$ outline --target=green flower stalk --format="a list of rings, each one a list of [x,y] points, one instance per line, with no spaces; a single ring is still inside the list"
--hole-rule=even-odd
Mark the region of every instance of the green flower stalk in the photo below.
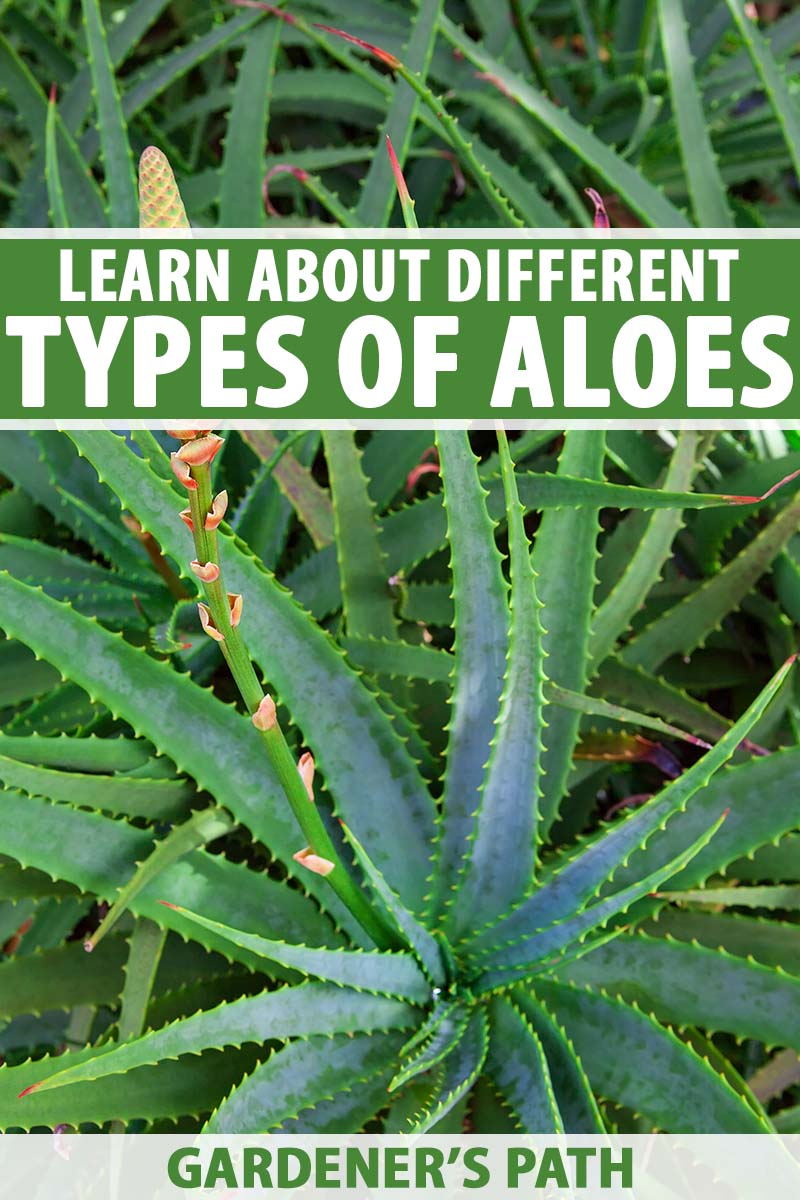
[[[278,722],[274,700],[264,693],[239,628],[245,603],[242,595],[225,591],[220,558],[218,530],[227,509],[227,493],[213,494],[210,465],[225,442],[210,430],[168,430],[183,443],[171,457],[173,471],[188,493],[190,507],[179,514],[193,534],[196,556],[190,568],[203,585],[206,600],[197,604],[201,623],[205,633],[217,642],[264,745],[271,764],[308,844],[293,856],[300,865],[328,879],[332,889],[380,949],[391,949],[396,942],[349,874],[316,806],[313,790],[314,758],[305,753],[297,764]]]

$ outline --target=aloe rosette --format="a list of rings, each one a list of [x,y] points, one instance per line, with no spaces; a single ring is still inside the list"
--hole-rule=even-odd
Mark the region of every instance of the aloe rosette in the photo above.
[[[496,456],[479,463],[465,433],[442,432],[428,495],[381,517],[363,453],[349,432],[324,434],[330,488],[322,491],[293,455],[263,445],[270,493],[286,502],[272,472],[295,481],[294,503],[329,531],[295,571],[313,605],[342,610],[329,629],[298,604],[231,528],[225,464],[228,440],[209,430],[175,430],[170,459],[151,434],[137,433],[138,449],[110,431],[45,435],[41,445],[88,499],[62,513],[91,536],[110,538],[117,504],[135,515],[138,534],[119,539],[132,560],[108,578],[137,591],[144,626],[159,606],[174,606],[168,630],[144,644],[130,621],[97,620],[75,587],[30,584],[22,567],[40,570],[51,549],[5,534],[0,619],[10,645],[24,645],[92,699],[103,736],[0,733],[3,822],[0,886],[51,908],[102,897],[112,908],[84,941],[48,945],[0,964],[6,1015],[45,1008],[55,970],[61,982],[56,1005],[115,1013],[116,1031],[87,1035],[85,1046],[0,1069],[0,1115],[6,1129],[147,1119],[155,1130],[182,1116],[213,1132],[458,1129],[468,1108],[475,1130],[598,1132],[630,1111],[655,1128],[749,1133],[771,1128],[766,1110],[719,1048],[724,1035],[782,1048],[800,1044],[797,962],[786,923],[692,908],[674,901],[797,827],[793,783],[800,761],[793,747],[765,755],[753,740],[792,685],[791,656],[733,722],[657,678],[662,656],[692,648],[753,588],[752,573],[783,553],[798,522],[791,484],[766,499],[778,508],[759,533],[710,578],[616,647],[630,620],[623,604],[615,631],[594,601],[600,509],[624,491],[633,516],[650,513],[640,547],[615,586],[652,588],[668,553],[660,520],[694,504],[701,515],[743,521],[761,497],[609,483],[603,474],[604,434],[568,433],[555,475],[515,467],[502,432]],[[598,771],[585,746],[625,747],[627,736],[689,759],[650,797],[574,834],[576,771]],[[454,647],[411,636],[420,627],[404,618],[416,563],[446,546]],[[450,698],[447,744],[442,758],[419,715],[419,688]],[[236,707],[202,685],[221,655],[242,696]],[[563,620],[564,591],[591,619],[566,632],[569,656],[551,636]],[[679,443],[670,484],[688,487],[698,466],[699,435],[683,434],[693,467],[684,471]],[[627,706],[619,690],[646,680],[650,713]],[[392,525],[419,511],[421,536],[397,542]],[[200,613],[166,586],[167,568],[187,594],[200,588]],[[162,571],[140,550],[142,531],[160,548]],[[538,506],[544,516],[531,546],[525,516]],[[604,652],[592,659],[593,627],[602,615]],[[397,582],[397,556],[404,552],[411,582]],[[561,553],[567,529],[581,561]],[[531,452],[525,435],[512,444],[518,456]]]

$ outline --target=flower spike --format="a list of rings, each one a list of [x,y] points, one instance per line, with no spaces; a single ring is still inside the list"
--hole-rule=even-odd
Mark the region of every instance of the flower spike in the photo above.
[[[203,603],[197,603],[198,610],[202,627],[205,633],[209,635],[212,639],[218,642],[223,642],[224,638],[215,625],[208,606]]]
[[[211,531],[216,530],[224,518],[228,504],[228,496],[227,491],[222,491],[214,497],[210,511],[205,520],[204,527],[206,531]]]
[[[215,582],[220,577],[220,570],[217,564],[212,562],[201,564],[198,560],[194,560],[190,563],[190,567],[194,574],[203,582],[207,584]]]
[[[314,854],[310,847],[306,847],[292,856],[294,860],[314,873],[324,877],[328,875],[334,870],[335,864],[329,860]]]

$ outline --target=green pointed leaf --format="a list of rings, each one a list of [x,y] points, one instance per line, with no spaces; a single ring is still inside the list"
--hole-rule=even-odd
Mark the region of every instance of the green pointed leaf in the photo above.
[[[393,1077],[389,1086],[389,1091],[395,1091],[417,1076],[438,1066],[458,1044],[470,1020],[470,1011],[456,1002],[442,1006],[439,1012],[434,1011],[433,1019],[420,1029],[403,1049],[404,1063]],[[418,1040],[426,1029],[430,1029],[430,1036],[407,1058],[409,1048],[414,1049]]]
[[[115,1005],[123,983],[123,968],[126,960],[127,946],[125,938],[115,935],[99,948],[96,956],[87,956],[80,942],[68,943],[55,949],[8,959],[0,963],[0,1018],[7,1020],[24,1013],[39,1013],[51,1008],[68,1010],[79,1005]],[[58,988],[53,987],[53,979],[58,979]]]
[[[58,897],[73,896],[77,894],[76,889],[69,884],[53,880],[43,873],[32,868],[24,868],[11,861],[1,860],[0,865],[0,901],[10,901],[14,903],[28,899],[38,899],[53,896]]]
[[[397,635],[392,600],[388,584],[389,572],[381,545],[374,511],[354,434],[350,431],[332,430],[324,432],[323,439],[330,478],[345,625],[348,634],[353,636],[395,639]]]
[[[373,154],[368,172],[364,181],[356,212],[357,224],[369,228],[387,226],[395,200],[394,182],[388,158],[382,151],[385,138],[390,138],[402,167],[411,142],[419,100],[415,92],[402,80],[395,82],[394,93],[385,122],[381,128],[377,152]],[[438,23],[443,7],[443,0],[424,0],[411,24],[410,37],[402,52],[402,56],[409,70],[418,75],[422,82],[426,81],[438,30]]]
[[[792,536],[796,533],[800,517],[800,500],[787,506],[732,560],[718,573],[675,605],[636,636],[620,655],[624,663],[654,670],[674,653],[690,654],[731,610],[738,607]]]
[[[533,562],[542,609],[543,643],[547,656],[546,671],[553,684],[582,693],[587,681],[588,655],[588,631],[592,613],[599,524],[597,507],[588,504],[565,511],[556,508],[544,513],[534,543]],[[566,785],[578,736],[579,718],[575,713],[550,709],[544,734],[542,794],[540,802],[543,841],[557,816]],[[559,476],[578,476],[591,480],[602,481],[605,436],[602,432],[573,430],[566,433],[558,468]]]
[[[340,639],[351,661],[361,669],[373,675],[394,677],[399,679],[418,678],[432,682],[449,683],[453,669],[453,660],[450,654],[424,644],[414,645],[397,641],[381,640],[377,638],[345,636]]]
[[[152,887],[155,881],[171,866],[192,852],[229,833],[235,828],[235,823],[222,809],[208,808],[195,813],[181,825],[174,826],[161,840],[157,841],[151,853],[137,867],[130,879],[121,887],[110,908],[97,929],[84,944],[86,950],[93,950],[131,905],[137,896],[148,886]]]
[[[474,837],[470,844],[453,909],[453,931],[456,936],[474,926],[476,914],[485,922],[497,917],[528,894],[534,885],[542,769],[541,754],[543,731],[544,687],[543,642],[535,578],[507,440],[503,432],[498,433],[506,494],[511,580],[511,620],[507,666],[496,729],[479,802]]]
[[[697,225],[711,228],[731,227],[733,221],[711,140],[698,80],[693,69],[686,15],[683,0],[658,0],[661,38],[681,153]]]
[[[508,640],[508,610],[505,586],[492,523],[486,511],[486,498],[466,432],[440,431],[437,437],[443,481],[453,579],[456,636],[454,674],[441,821],[433,882],[435,911],[448,910],[463,870],[465,857],[476,828],[475,819],[499,710]]]
[[[640,925],[640,931],[651,935],[698,943],[713,949],[723,949],[735,957],[754,960],[766,965],[779,967],[791,974],[800,977],[800,930],[797,925],[771,918],[767,919],[736,914],[664,908],[651,920]]]
[[[613,656],[605,660],[593,686],[595,690],[611,701],[619,701],[655,713],[664,720],[677,722],[686,728],[692,729],[697,736],[712,741],[721,737],[730,726],[731,722],[687,693],[638,667],[629,667]]]
[[[473,948],[485,956],[487,947],[529,935],[532,929],[545,929],[553,923],[566,920],[604,887],[623,879],[626,886],[635,886],[646,876],[654,876],[672,856],[649,857],[647,870],[633,876],[624,869],[633,852],[650,842],[656,832],[685,812],[688,801],[707,785],[712,776],[730,757],[777,693],[792,664],[788,663],[777,674],[743,716],[721,740],[696,763],[639,810],[622,819],[610,832],[604,830],[576,853],[567,851],[552,862],[539,890],[493,929],[482,931],[474,941]],[[717,821],[724,805],[719,803],[717,807],[703,809],[703,821],[692,827],[693,837],[680,843],[682,852],[688,846],[696,848],[711,824]]]
[[[102,774],[132,771],[148,763],[149,751],[146,743],[130,738],[119,737],[101,738],[95,736],[81,737],[47,737],[35,734],[16,737],[0,732],[0,755],[8,759],[59,770]]]
[[[265,19],[248,33],[229,112],[222,165],[219,210],[219,225],[224,228],[258,228],[263,224],[264,208],[261,190],[264,172],[263,153],[268,137],[270,104],[282,23],[279,19]]]
[[[794,748],[762,757],[722,772],[697,793],[691,805],[676,814],[663,830],[657,831],[644,847],[631,855],[630,860],[618,869],[615,878],[617,884],[624,884],[644,873],[696,836],[704,821],[723,804],[730,812],[713,843],[700,853],[695,861],[669,882],[671,889],[676,890],[700,886],[712,875],[727,868],[735,860],[797,827],[796,785],[800,782],[800,749]],[[664,902],[653,899],[645,903],[649,910],[663,906]],[[752,803],[753,796],[759,796],[758,806]]]
[[[150,1001],[159,965],[165,945],[166,935],[165,931],[146,919],[139,919],[135,923],[128,945],[128,955],[125,967],[125,980],[120,999],[120,1013],[118,1025],[118,1037],[121,1042],[140,1036],[144,1030]]]
[[[97,125],[100,135],[111,226],[121,228],[135,228],[138,224],[138,200],[133,160],[113,67],[110,56],[98,0],[82,0],[82,13],[87,37],[89,66],[91,71],[97,111]]]
[[[753,65],[762,84],[768,101],[772,107],[783,134],[796,173],[800,176],[800,115],[797,110],[797,102],[782,71],[766,44],[760,31],[745,11],[741,0],[726,0],[728,8],[742,38]]]
[[[242,999],[196,1015],[123,1045],[100,1047],[88,1061],[46,1077],[37,1090],[47,1090],[82,1081],[95,1080],[189,1053],[195,1054],[207,1049],[300,1037],[408,1028],[418,1019],[418,1011],[402,1002],[351,991],[323,983],[307,983],[295,988],[285,988]]]
[[[0,783],[7,788],[19,789],[33,795],[43,796],[55,801],[102,810],[117,815],[146,818],[150,820],[175,820],[185,817],[195,792],[194,786],[187,781],[83,774],[57,770],[15,761],[8,757],[0,755]],[[0,751],[5,748],[5,739],[0,738]]]
[[[490,1034],[486,1071],[515,1114],[521,1131],[539,1134],[564,1132],[562,1118],[554,1092],[547,1060],[541,1042],[521,1011],[506,999],[497,996],[492,998],[489,1006]]]
[[[680,1133],[694,1129],[693,1114],[702,1113],[704,1133],[765,1133],[769,1124],[700,1056],[672,1032],[635,1007],[609,997],[561,984],[537,982],[536,995],[541,996],[568,1031],[594,1089],[600,1094],[646,1116],[665,1132]],[[624,1053],[608,1054],[608,1044],[624,1047]]]
[[[370,859],[352,831],[346,828],[346,836],[353,849],[357,861],[374,893],[380,900],[386,913],[419,960],[432,983],[440,987],[445,982],[446,974],[441,946],[430,932],[405,906]]]
[[[520,1010],[540,1041],[549,1069],[558,1108],[566,1133],[596,1135],[606,1130],[596,1101],[582,1065],[565,1031],[541,1002],[535,1000],[521,989],[511,992],[513,1002]]]
[[[167,6],[168,0],[135,0],[125,8],[123,19],[112,25],[108,32],[108,47],[113,66],[118,68],[139,44]],[[44,155],[40,149],[32,155],[14,207],[12,223],[16,226],[41,227],[47,222],[47,198],[43,180]],[[81,127],[90,111],[92,100],[92,76],[88,62],[84,61],[75,72],[63,92],[59,108],[64,127],[70,134],[75,135]]]
[[[124,708],[128,721],[180,765],[190,766],[193,777],[254,831],[289,866],[301,835],[250,722],[164,663],[160,662],[62,604],[0,572],[0,625],[8,631],[17,630],[35,651],[70,673],[70,678],[117,710]],[[322,879],[311,877],[303,879],[308,890],[324,895],[329,906],[335,901]]]
[[[318,550],[332,542],[334,537],[334,520],[330,498],[327,492],[317,484],[308,468],[290,451],[285,451],[275,464],[271,472],[282,492],[307,530]],[[263,430],[243,432],[244,439],[261,461],[267,466],[282,446],[273,433]]]
[[[793,978],[773,968],[728,955],[725,951],[639,935],[621,936],[557,970],[558,978],[631,1000],[661,1020],[680,1026],[694,1025],[710,1032],[725,1031],[741,1038],[754,1038],[769,1045],[800,1046],[800,978]]]
[[[792,885],[777,885],[773,886],[737,886],[721,888],[714,887],[675,892],[667,891],[660,893],[660,897],[680,904],[706,904],[721,907],[737,907],[794,910],[800,910],[800,886]]]
[[[283,1125],[304,1111],[332,1098],[345,1087],[386,1072],[398,1045],[398,1037],[363,1035],[355,1036],[314,1037],[293,1043],[275,1053],[240,1084],[212,1115],[203,1132],[214,1135],[253,1133],[266,1133]]]
[[[57,228],[69,228],[70,222],[59,165],[57,138],[57,114],[55,93],[51,91],[46,120],[45,139],[45,172],[52,225]]]
[[[681,526],[683,515],[679,509],[654,513],[649,519],[620,575],[595,613],[591,626],[590,654],[595,668],[611,653],[619,637],[628,629],[630,620],[641,607],[654,584],[658,581],[676,535]],[[700,438],[696,431],[681,431],[664,480],[664,490],[687,491],[698,468],[697,458]]]
[[[413,1003],[424,1004],[430,999],[431,988],[412,956],[404,953],[387,953],[322,949],[267,939],[258,935],[233,929],[177,906],[178,911],[189,921],[208,929],[234,945],[318,979],[359,990],[402,999]]]
[[[478,985],[482,991],[487,991],[509,981],[536,973],[536,968],[549,970],[591,951],[595,943],[587,942],[582,949],[580,945],[591,931],[600,929],[614,917],[624,913],[638,900],[656,890],[664,879],[674,875],[690,862],[713,837],[725,819],[724,814],[674,860],[664,864],[659,870],[626,888],[605,897],[575,915],[553,925],[514,945],[496,950],[491,958],[491,968],[480,979]]]
[[[66,1115],[74,1129],[87,1123],[101,1126],[110,1121],[154,1120],[204,1115],[252,1069],[259,1051],[247,1046],[245,1050],[209,1051],[199,1056],[189,1056],[177,1062],[165,1062],[127,1074],[123,1080],[110,1078],[87,1087],[80,1084],[53,1092],[35,1093],[23,1099],[18,1098],[20,1092],[48,1073],[64,1069],[65,1063],[81,1063],[95,1053],[93,1049],[70,1053],[13,1067],[0,1067],[0,1129],[9,1132],[23,1132],[62,1125]]]
[[[475,1008],[467,1026],[458,1042],[444,1060],[444,1068],[440,1089],[433,1104],[408,1132],[418,1134],[430,1132],[447,1114],[451,1112],[468,1093],[479,1076],[485,1063],[489,1046],[488,1021],[483,1008]]]
[[[92,228],[102,227],[106,222],[102,197],[74,140],[64,126],[57,110],[52,118],[56,126],[61,181],[64,189],[65,205],[71,225]],[[0,36],[0,83],[29,132],[32,141],[44,150],[46,125],[48,117],[49,103],[29,69],[6,38]],[[39,182],[43,181],[42,165]]]
[[[210,947],[257,970],[263,969],[263,960],[207,933],[158,902],[162,898],[179,901],[229,925],[256,925],[268,932],[302,942],[335,945],[343,940],[330,921],[307,896],[278,880],[197,850],[163,872],[152,887],[143,889],[132,901],[131,910]],[[102,816],[9,791],[0,793],[0,813],[3,825],[3,853],[58,880],[66,880],[84,892],[110,901],[135,872],[137,864],[145,860],[153,848],[153,834]]]

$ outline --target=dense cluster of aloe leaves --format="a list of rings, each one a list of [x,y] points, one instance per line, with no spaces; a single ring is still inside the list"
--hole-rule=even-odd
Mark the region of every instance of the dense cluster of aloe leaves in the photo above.
[[[229,503],[209,550],[243,604],[237,629],[256,668],[252,713],[264,688],[275,701],[290,766],[302,766],[301,801],[323,821],[336,864],[331,875],[313,870],[276,760],[236,696],[220,642],[200,629],[192,536],[180,517],[188,490],[171,469],[168,434],[6,432],[0,440],[0,782],[0,1050],[1,1127],[205,1128],[212,1131],[515,1130],[659,1129],[726,1132],[797,1128],[800,1031],[799,693],[792,662],[800,604],[798,452],[785,436],[571,432],[565,436],[440,433],[434,458],[428,433],[227,434],[206,470]]]
[[[4,432],[0,459],[0,1127],[245,1131],[752,1131],[800,1129],[800,818],[800,712],[794,659],[800,610],[800,447],[794,434],[532,432],[517,436],[431,433],[226,434],[210,454],[158,432]],[[791,59],[800,23],[791,13],[760,34],[739,0],[630,3],[397,4],[357,0],[271,11],[136,0],[118,15],[85,2],[3,6],[0,83],[20,120],[4,130],[3,190],[11,224],[134,224],[139,219],[130,154],[156,139],[178,167],[191,220],[241,226],[291,219],[382,225],[393,216],[392,164],[373,150],[380,121],[405,165],[421,224],[568,224],[588,219],[576,188],[597,183],[646,224],[794,222],[792,170],[800,140]],[[381,44],[378,61],[315,25],[333,17],[353,36]]]
[[[790,2],[730,0],[296,0],[272,5],[253,0],[137,0],[119,6],[104,0],[1,0],[0,15],[0,214],[11,226],[129,226],[137,223],[133,160],[153,141],[165,151],[182,180],[192,224],[251,227],[288,221],[383,227],[391,218],[395,200],[390,167],[376,149],[388,134],[407,173],[420,224],[456,227],[484,225],[571,226],[590,223],[581,190],[592,185],[614,199],[613,222],[659,226],[796,225],[798,217],[800,9]],[[333,25],[381,50],[379,56],[328,29]]]

